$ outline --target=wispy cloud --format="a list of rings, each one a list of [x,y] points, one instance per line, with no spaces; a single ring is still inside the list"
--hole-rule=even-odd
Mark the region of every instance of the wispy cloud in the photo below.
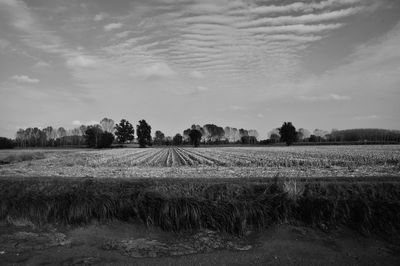
[[[335,94],[327,94],[329,95],[315,96],[299,96],[299,99],[306,101],[314,102],[321,101],[347,101],[352,99],[352,98],[348,96],[344,96]]]
[[[205,77],[203,73],[199,71],[195,70],[193,71],[192,71],[189,73],[190,77],[197,78],[197,79],[201,79]]]
[[[230,106],[230,109],[236,111],[243,111],[248,109],[247,107],[236,105],[232,105],[234,106]]]
[[[72,55],[71,57],[66,60],[66,65],[73,68],[74,67],[91,67],[96,65],[96,60],[88,56],[80,55]]]
[[[51,66],[51,64],[47,62],[43,61],[37,61],[39,62],[35,63],[34,67],[37,68],[47,68]]]
[[[119,29],[123,27],[123,24],[121,23],[111,23],[104,26],[104,28],[105,31],[110,31],[115,29]]]
[[[135,75],[143,76],[147,78],[167,78],[176,75],[176,73],[169,65],[164,62],[158,62],[146,67],[145,67],[141,69],[137,72],[132,73],[132,75],[137,76]]]
[[[96,14],[93,19],[95,21],[101,21],[105,19],[108,15],[109,14],[103,13],[98,13],[100,14]]]
[[[367,115],[365,116],[354,116],[353,119],[358,120],[372,120],[380,118],[378,115]]]
[[[79,120],[73,120],[71,124],[75,126],[88,125],[94,125],[99,124],[99,122],[95,120],[91,120],[86,122],[82,122]]]
[[[20,83],[30,84],[34,84],[39,83],[40,80],[35,78],[30,78],[29,76],[23,75],[14,75],[11,79]]]

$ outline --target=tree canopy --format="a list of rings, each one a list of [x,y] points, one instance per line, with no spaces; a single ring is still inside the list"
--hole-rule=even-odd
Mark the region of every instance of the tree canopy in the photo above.
[[[165,142],[165,134],[159,130],[157,130],[156,132],[155,130],[154,144],[157,145],[163,145]]]
[[[200,145],[200,141],[202,136],[202,134],[199,130],[195,129],[191,129],[189,133],[189,136],[191,144],[195,147],[198,147]]]
[[[180,146],[178,145],[182,145],[183,139],[182,135],[178,133],[179,134],[176,134],[173,138],[173,145]]]
[[[88,126],[86,130],[84,135],[87,145],[92,148],[110,148],[114,140],[114,136],[113,134],[109,132],[103,131],[100,125],[94,125],[92,126]]]
[[[139,146],[143,148],[147,146],[145,145],[150,145],[151,143],[151,126],[147,124],[148,123],[144,120],[140,120],[139,123],[136,128],[136,133],[138,138]]]
[[[131,123],[128,121],[124,119],[122,119],[119,124],[116,124],[115,127],[115,134],[117,138],[118,143],[123,144],[127,142],[128,141],[132,141],[134,138],[134,129]]]
[[[285,142],[288,146],[292,144],[296,141],[297,137],[296,129],[292,124],[291,122],[284,122],[282,126],[279,130],[280,135],[281,137],[281,141]]]

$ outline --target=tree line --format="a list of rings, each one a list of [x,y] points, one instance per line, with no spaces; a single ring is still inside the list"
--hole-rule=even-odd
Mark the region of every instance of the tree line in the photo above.
[[[307,129],[301,128],[297,130],[296,129],[291,122],[284,122],[280,128],[276,128],[270,131],[268,139],[260,141],[261,144],[268,144],[282,142],[286,143],[287,145],[291,145],[296,142],[303,143],[348,143],[352,142],[365,143],[400,143],[400,130],[374,129],[352,129],[340,130],[334,129],[330,132],[319,129],[315,129],[312,134]]]
[[[268,135],[268,139],[258,140],[259,135],[257,131],[252,129],[248,130],[242,128],[224,127],[213,124],[206,124],[202,126],[194,124],[189,128],[185,129],[182,134],[178,133],[172,137],[166,136],[161,130],[156,130],[153,139],[151,135],[151,126],[144,120],[140,120],[136,126],[136,131],[131,123],[127,119],[122,119],[116,124],[111,118],[103,118],[99,124],[91,125],[82,125],[73,129],[68,130],[62,127],[56,128],[49,126],[42,129],[36,127],[32,128],[20,129],[16,132],[15,139],[0,138],[0,148],[11,148],[15,146],[23,148],[28,147],[78,147],[107,148],[114,144],[118,144],[122,145],[133,142],[138,143],[140,147],[144,147],[154,145],[190,145],[197,146],[201,145],[228,144],[265,144],[285,143],[288,145],[295,143],[301,143],[374,142],[384,143],[393,142],[400,142],[400,131],[396,130],[374,129],[359,129],[337,130],[334,129],[330,132],[319,129],[315,129],[312,133],[306,129],[302,128],[297,130],[291,122],[284,122],[281,127],[271,130]]]

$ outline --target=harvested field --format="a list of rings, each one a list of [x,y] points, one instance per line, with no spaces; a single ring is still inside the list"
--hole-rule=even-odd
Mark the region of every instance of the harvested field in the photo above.
[[[386,175],[395,176],[400,174],[400,145],[373,145],[367,146],[358,146],[278,147],[211,147],[202,148],[180,147],[136,149],[84,150],[38,150],[33,153],[42,155],[37,157],[31,155],[29,160],[12,160],[6,164],[0,164],[0,176],[63,176],[120,177],[180,177],[184,178],[205,177],[252,177],[297,176],[304,177],[357,176],[365,176]],[[13,158],[13,152],[21,154],[25,151],[1,151],[0,158]]]
[[[357,264],[360,256],[366,256],[360,263],[372,261],[390,265],[398,259],[396,253],[400,244],[400,146],[285,147],[210,147],[202,148],[180,147],[137,149],[81,150],[26,150],[4,151],[0,153],[3,162],[0,166],[0,264],[100,264],[105,261],[111,264],[164,264],[168,259],[171,266],[194,264],[198,258],[206,264],[220,264],[205,258],[213,258],[214,254],[225,263],[233,256],[243,259],[243,265],[253,264],[255,257],[262,257],[259,265],[272,264],[282,257],[281,265],[291,264],[304,265],[325,263],[327,256],[339,264]],[[318,260],[310,260],[308,254],[319,254]],[[273,251],[279,246],[280,253]],[[226,258],[222,254],[228,252]],[[351,253],[353,257],[345,257]]]

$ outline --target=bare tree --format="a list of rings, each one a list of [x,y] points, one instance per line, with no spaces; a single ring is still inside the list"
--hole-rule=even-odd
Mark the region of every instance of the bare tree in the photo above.
[[[115,124],[114,120],[107,118],[103,118],[100,122],[100,124],[103,130],[104,131],[112,133],[114,133],[115,127],[114,129],[115,125]]]

